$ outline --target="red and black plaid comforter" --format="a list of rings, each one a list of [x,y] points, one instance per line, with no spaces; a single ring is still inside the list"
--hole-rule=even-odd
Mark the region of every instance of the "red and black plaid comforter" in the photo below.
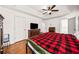
[[[48,32],[48,33],[41,34],[33,38],[31,38],[33,41],[46,50],[51,53],[56,54],[79,54],[79,42],[77,38],[73,35],[69,34],[64,34],[56,33],[52,33]]]

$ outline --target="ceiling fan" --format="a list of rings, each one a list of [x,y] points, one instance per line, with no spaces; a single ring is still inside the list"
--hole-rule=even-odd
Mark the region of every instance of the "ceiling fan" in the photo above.
[[[51,5],[53,6],[48,6],[47,9],[41,9],[45,12],[42,13],[44,14],[48,13],[50,15],[53,13],[51,12],[56,12],[60,10],[57,10],[53,9],[57,6],[55,5]]]

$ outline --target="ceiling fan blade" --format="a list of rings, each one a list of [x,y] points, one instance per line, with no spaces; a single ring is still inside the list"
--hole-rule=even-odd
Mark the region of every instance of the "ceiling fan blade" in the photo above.
[[[54,5],[50,8],[52,9],[57,6],[55,5]]]
[[[50,10],[53,11],[60,11],[58,10]]]
[[[44,14],[48,13],[46,12],[42,13]]]
[[[49,5],[48,10],[50,10],[50,6]]]
[[[46,9],[42,9],[42,10],[47,11]]]

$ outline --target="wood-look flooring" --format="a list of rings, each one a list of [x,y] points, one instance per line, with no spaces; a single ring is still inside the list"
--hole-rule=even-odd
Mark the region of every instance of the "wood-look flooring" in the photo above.
[[[17,42],[8,46],[9,47],[5,47],[3,50],[5,55],[6,54],[32,54],[32,53],[31,49],[27,47],[26,42],[26,40],[22,40],[22,41]]]

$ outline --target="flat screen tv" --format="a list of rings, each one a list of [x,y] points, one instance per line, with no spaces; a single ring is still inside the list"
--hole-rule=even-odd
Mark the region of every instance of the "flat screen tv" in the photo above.
[[[36,23],[30,23],[30,29],[38,29],[38,24]]]

